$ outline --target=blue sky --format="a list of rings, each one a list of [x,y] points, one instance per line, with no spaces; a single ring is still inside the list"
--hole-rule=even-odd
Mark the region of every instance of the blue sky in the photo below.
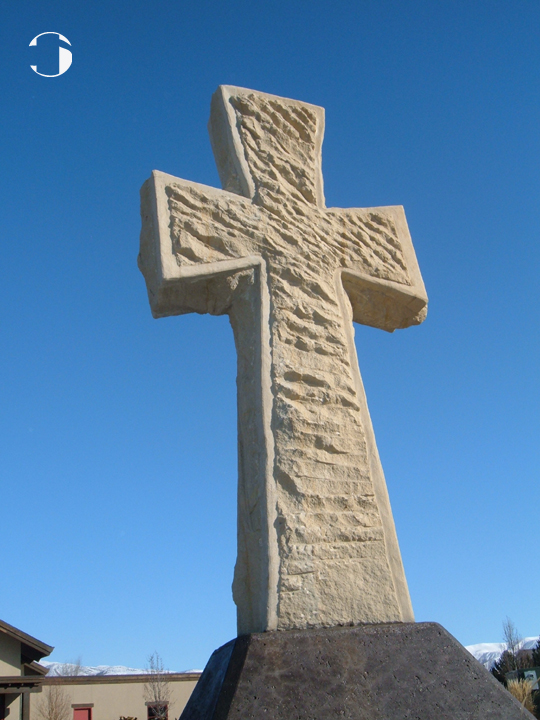
[[[357,326],[358,354],[394,514],[416,619],[439,621],[464,644],[501,640],[501,620],[510,615],[523,635],[540,634],[536,535],[539,503],[539,325],[538,321],[540,117],[539,87],[540,5],[524,0],[408,2],[386,0],[255,2],[51,2],[6,5],[1,23],[2,105],[0,384],[0,460],[3,553],[0,618],[57,647],[51,659],[141,667],[155,649],[174,670],[204,666],[212,650],[235,635],[235,612],[230,587],[235,557],[236,430],[235,351],[228,319],[196,315],[153,321],[136,261],[139,230],[139,188],[153,169],[219,187],[206,128],[211,94],[219,84],[234,84],[311,102],[327,108],[323,164],[327,206],[404,205],[431,304],[425,324],[392,334]],[[70,40],[74,63],[62,77],[44,79],[29,69],[37,61],[49,68],[55,46],[27,47],[34,35],[55,30]]]

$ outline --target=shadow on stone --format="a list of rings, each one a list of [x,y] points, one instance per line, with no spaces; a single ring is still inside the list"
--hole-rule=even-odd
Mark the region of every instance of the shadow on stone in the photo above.
[[[395,623],[391,624],[286,631],[244,635],[226,644],[213,653],[182,715],[180,720],[260,720],[327,720],[331,718],[369,720],[512,720],[533,718],[445,629],[435,623]]]

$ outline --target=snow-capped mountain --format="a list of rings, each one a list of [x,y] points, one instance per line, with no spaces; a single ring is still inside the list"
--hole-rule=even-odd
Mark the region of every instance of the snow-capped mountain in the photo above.
[[[39,663],[48,669],[48,676],[74,675],[89,676],[102,675],[146,674],[147,670],[131,668],[123,666],[110,666],[102,665],[93,667],[89,666],[77,666],[67,663],[52,662],[43,660]]]
[[[489,670],[500,657],[502,653],[506,650],[506,643],[481,643],[467,646],[466,649],[480,662]],[[533,649],[539,640],[539,636],[524,638],[519,645],[519,649]]]
[[[113,666],[102,665],[98,666],[83,666],[73,665],[69,663],[61,663],[41,660],[40,664],[49,669],[48,670],[47,676],[62,676],[69,675],[92,676],[120,675],[145,674],[149,672],[147,669],[137,669],[119,665]],[[187,670],[181,671],[186,673],[201,672],[200,670]]]

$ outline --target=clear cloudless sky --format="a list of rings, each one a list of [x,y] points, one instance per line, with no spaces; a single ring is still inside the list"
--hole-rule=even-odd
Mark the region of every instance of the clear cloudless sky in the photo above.
[[[55,646],[52,660],[141,667],[155,649],[173,670],[203,667],[213,649],[235,636],[235,610],[230,589],[236,550],[236,356],[228,318],[190,315],[153,321],[138,266],[139,188],[153,169],[219,187],[206,127],[211,95],[219,84],[234,84],[310,102],[327,108],[323,164],[327,206],[404,205],[431,306],[424,325],[392,334],[356,326],[357,349],[417,620],[439,621],[464,644],[501,640],[501,623],[508,614],[524,636],[540,634],[538,553],[539,471],[539,336],[540,4],[535,0],[338,0],[90,2],[5,3],[1,23],[0,330],[1,618]],[[42,78],[30,69],[57,73],[58,41],[51,35],[29,48],[32,37],[52,30],[70,40],[74,64],[61,77]]]

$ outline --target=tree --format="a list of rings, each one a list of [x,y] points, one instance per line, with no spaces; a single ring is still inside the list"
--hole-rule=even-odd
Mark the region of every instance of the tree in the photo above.
[[[171,687],[167,675],[168,671],[164,669],[163,661],[158,653],[154,652],[149,656],[147,667],[148,679],[144,686],[144,695],[149,711],[148,716],[154,720],[167,720],[168,716],[168,709],[171,704]]]
[[[530,650],[521,649],[522,639],[516,627],[508,616],[503,623],[503,637],[506,647],[505,651],[501,655],[498,661],[496,661],[491,669],[492,674],[502,683],[506,685],[506,674],[509,672],[522,670],[530,667],[534,665]]]
[[[522,648],[523,640],[516,628],[511,619],[507,617],[503,625],[503,636],[507,647],[506,651],[510,670],[523,670],[532,667],[532,651]]]
[[[540,667],[540,637],[538,641],[538,642],[532,650],[532,663],[533,667]]]
[[[505,650],[493,665],[490,671],[498,681],[505,685],[506,685],[506,674],[514,669],[513,665],[514,665],[513,659],[508,651]]]
[[[518,664],[518,654],[522,640],[518,632],[516,627],[508,615],[503,623],[503,638],[506,645],[506,649],[507,659],[511,670],[515,670],[519,669]]]
[[[82,660],[80,656],[74,660],[64,663],[57,669],[57,674],[61,676],[79,676],[83,674],[82,669]]]
[[[37,714],[40,720],[70,720],[72,712],[71,707],[71,698],[66,692],[63,686],[59,684],[53,684],[46,687],[43,692],[36,705]]]

